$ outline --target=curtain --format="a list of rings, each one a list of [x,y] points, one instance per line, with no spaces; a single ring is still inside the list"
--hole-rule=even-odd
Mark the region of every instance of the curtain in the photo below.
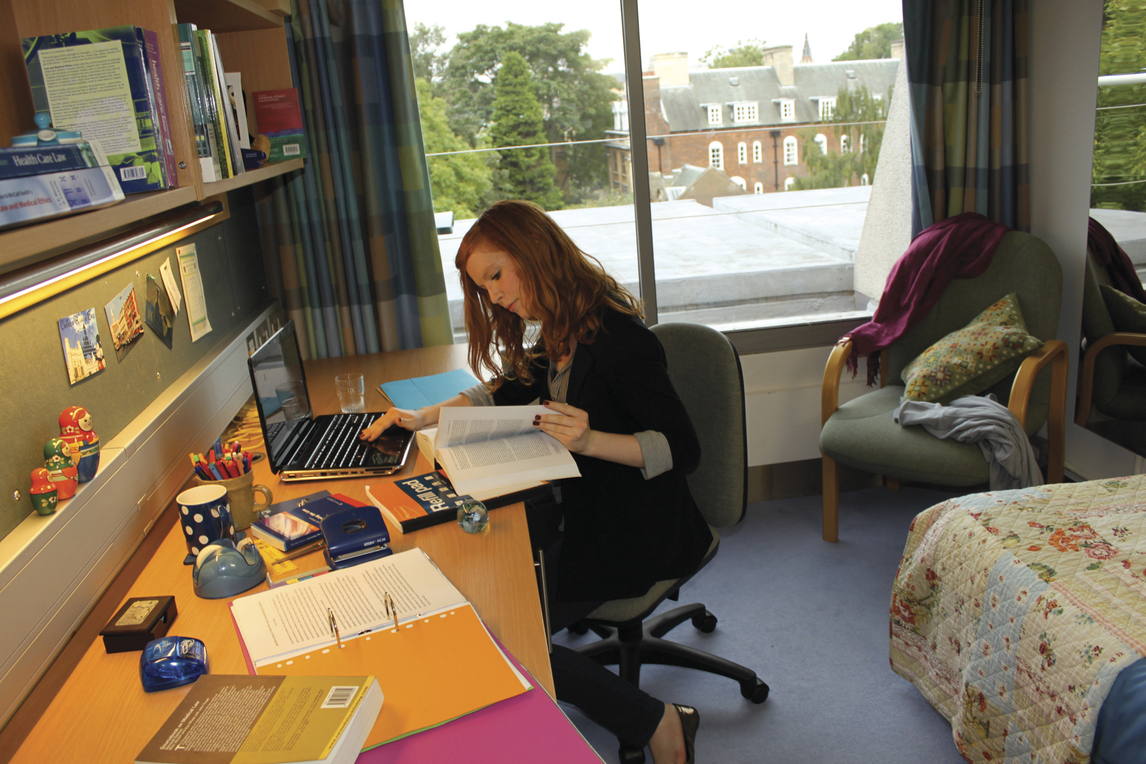
[[[307,137],[305,169],[257,185],[255,194],[271,293],[280,300],[286,317],[295,321],[302,355],[311,359],[453,343],[410,57],[402,0],[293,0],[288,35],[293,79],[300,91]]]
[[[903,0],[905,46],[912,115],[911,123],[913,215],[913,236],[935,222],[966,212],[976,212],[1016,230],[1029,231],[1028,0]]]

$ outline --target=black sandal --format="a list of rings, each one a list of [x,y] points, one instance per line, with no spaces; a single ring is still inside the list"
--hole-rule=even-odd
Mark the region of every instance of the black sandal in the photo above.
[[[681,722],[686,751],[686,764],[695,764],[695,739],[699,725],[699,713],[695,708],[673,703]]]

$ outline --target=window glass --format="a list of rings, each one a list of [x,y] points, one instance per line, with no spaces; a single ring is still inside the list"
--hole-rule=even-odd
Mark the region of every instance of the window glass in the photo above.
[[[462,334],[454,253],[471,220],[495,199],[533,194],[581,246],[635,293],[640,291],[633,188],[646,182],[653,203],[651,247],[657,320],[694,320],[725,328],[803,321],[808,314],[858,316],[850,276],[871,182],[875,180],[882,132],[902,49],[901,0],[822,0],[812,18],[796,4],[767,1],[747,6],[725,0],[684,22],[663,3],[639,2],[640,71],[625,73],[620,3],[615,0],[588,0],[574,4],[509,0],[490,6],[462,0],[405,3],[436,213],[454,212],[454,225],[438,235],[456,335]],[[528,104],[498,103],[497,84],[502,75],[527,81],[534,97]],[[729,258],[696,258],[694,243],[715,237],[728,244]],[[527,138],[509,138],[512,114],[528,114],[532,128]],[[766,39],[745,39],[728,28],[727,18],[737,18],[737,28],[768,29]],[[630,113],[628,87],[641,87],[645,114]],[[798,243],[840,233],[829,251]],[[635,178],[634,150],[646,156],[650,176]],[[629,143],[637,119],[643,122],[646,141],[638,150]],[[736,146],[736,177],[728,172],[723,148]],[[540,193],[522,182],[527,169],[542,179]],[[842,162],[840,146],[859,146],[854,158]],[[818,166],[805,155],[818,146],[825,161]],[[515,51],[527,59],[524,69],[512,60]],[[803,56],[806,32],[811,55]],[[827,165],[846,166],[841,174]]]

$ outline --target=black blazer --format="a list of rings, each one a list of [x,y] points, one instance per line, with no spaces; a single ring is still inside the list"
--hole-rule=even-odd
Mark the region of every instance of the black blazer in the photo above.
[[[609,310],[593,343],[578,346],[572,362],[566,403],[588,412],[590,426],[598,431],[627,434],[653,429],[664,434],[672,451],[673,469],[646,481],[639,469],[575,454],[581,477],[561,481],[564,537],[557,576],[557,598],[567,601],[616,599],[642,596],[655,582],[692,573],[710,546],[712,535],[688,489],[686,475],[696,469],[700,458],[699,441],[689,416],[668,378],[666,357],[658,339],[639,319]],[[498,405],[519,405],[548,397],[546,359],[535,370],[532,386],[508,381],[492,395]]]

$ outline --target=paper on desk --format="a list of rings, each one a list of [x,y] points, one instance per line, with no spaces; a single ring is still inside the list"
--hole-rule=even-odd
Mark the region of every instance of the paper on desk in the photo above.
[[[231,604],[232,614],[251,661],[256,667],[332,644],[336,641],[330,631],[328,608],[333,611],[343,641],[391,622],[387,615],[382,595],[388,591],[397,607],[399,624],[465,604],[465,598],[441,572],[421,549],[416,548],[370,562],[237,599]]]

